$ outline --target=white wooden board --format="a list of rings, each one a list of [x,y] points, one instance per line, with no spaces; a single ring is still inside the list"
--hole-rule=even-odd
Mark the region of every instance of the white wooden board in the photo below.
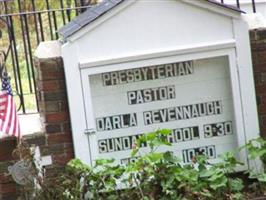
[[[229,62],[227,56],[222,56],[211,58],[188,61],[176,63],[166,63],[162,65],[154,66],[149,66],[126,70],[116,71],[88,76],[91,88],[92,103],[95,122],[97,143],[97,158],[114,158],[117,163],[125,163],[129,161],[130,153],[138,135],[156,130],[165,128],[173,130],[168,139],[174,146],[160,148],[161,151],[170,150],[181,159],[185,163],[190,162],[192,157],[198,153],[206,153],[212,161],[216,161],[219,155],[237,148],[237,142],[232,95],[230,81]],[[143,146],[142,153],[147,152],[147,148]],[[92,155],[95,160],[96,157]]]

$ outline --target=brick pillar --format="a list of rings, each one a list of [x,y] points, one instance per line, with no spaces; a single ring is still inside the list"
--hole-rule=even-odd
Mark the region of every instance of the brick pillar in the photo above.
[[[63,61],[60,54],[60,47],[59,42],[55,41],[53,42],[47,42],[41,43],[36,52],[35,65],[37,73],[37,79],[36,77],[37,87],[37,98],[39,106],[39,110],[43,127],[43,131],[45,132],[47,140],[47,148],[43,152],[44,154],[51,155],[54,164],[64,165],[71,159],[74,157],[71,131],[70,124],[70,120],[68,108],[67,95],[65,84],[64,68]]]
[[[266,138],[266,29],[258,29],[254,30],[251,30],[250,33],[251,46],[252,54],[252,58],[254,74],[256,93],[258,110],[259,120],[261,135],[262,137]]]
[[[16,148],[17,143],[16,138],[12,137],[8,137],[0,140],[0,199],[2,200],[15,199],[18,197],[19,191],[18,186],[13,180],[11,176],[12,175],[7,175],[8,171],[8,166],[12,166],[15,162],[15,161],[12,155],[13,150]]]
[[[41,156],[51,156],[52,160],[52,165],[46,166],[46,176],[54,178],[58,175],[58,172],[64,168],[65,164],[74,157],[74,153],[72,139],[69,114],[68,109],[67,94],[65,85],[65,81],[63,61],[60,54],[60,44],[55,40],[54,42],[49,42],[41,43],[36,52],[35,65],[36,69],[37,97],[40,110],[40,114],[43,128],[43,132],[25,136],[23,139],[31,146],[39,146],[41,151]],[[12,166],[17,160],[12,155],[13,150],[17,147],[17,139],[13,137],[7,137],[9,138],[0,139],[0,200],[14,200],[23,193],[22,188],[13,181],[11,175],[8,175],[8,166]]]

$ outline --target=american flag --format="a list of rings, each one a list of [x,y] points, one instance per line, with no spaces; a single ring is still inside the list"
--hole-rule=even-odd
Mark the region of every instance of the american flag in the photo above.
[[[10,78],[6,75],[8,74],[4,74],[2,78],[2,90],[0,93],[0,132],[3,133],[20,138],[20,130],[19,121],[15,104],[13,97],[12,90],[10,83]]]

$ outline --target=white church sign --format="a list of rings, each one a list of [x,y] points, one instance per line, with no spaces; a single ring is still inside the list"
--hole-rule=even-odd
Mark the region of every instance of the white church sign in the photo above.
[[[194,156],[199,153],[208,155],[210,162],[216,162],[221,154],[234,150],[238,147],[245,144],[249,139],[257,137],[259,132],[249,43],[248,30],[240,10],[222,6],[211,1],[189,1],[185,0],[171,1],[143,1],[139,0],[125,1],[108,1],[86,12],[60,31],[65,42],[62,46],[70,108],[73,136],[76,156],[86,162],[92,164],[98,158],[114,158],[116,163],[123,164],[130,162],[130,153],[137,139],[143,134],[160,129],[170,129],[171,133],[167,138],[172,147],[161,147],[160,151],[171,151],[185,163],[189,163]],[[94,9],[105,13],[93,20],[90,17]],[[239,158],[248,166],[246,152],[239,153]],[[145,153],[148,149],[145,143],[141,151]]]

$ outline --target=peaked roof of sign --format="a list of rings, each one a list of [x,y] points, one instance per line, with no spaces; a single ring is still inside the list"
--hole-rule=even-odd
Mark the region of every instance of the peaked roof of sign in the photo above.
[[[69,37],[77,32],[81,29],[95,20],[115,7],[121,3],[125,1],[130,1],[128,0],[103,0],[102,2],[95,6],[89,8],[83,13],[78,16],[73,20],[61,28],[59,30],[59,34],[65,39]],[[208,2],[224,8],[238,12],[244,12],[238,8],[237,7],[221,3],[215,0],[205,0]]]

